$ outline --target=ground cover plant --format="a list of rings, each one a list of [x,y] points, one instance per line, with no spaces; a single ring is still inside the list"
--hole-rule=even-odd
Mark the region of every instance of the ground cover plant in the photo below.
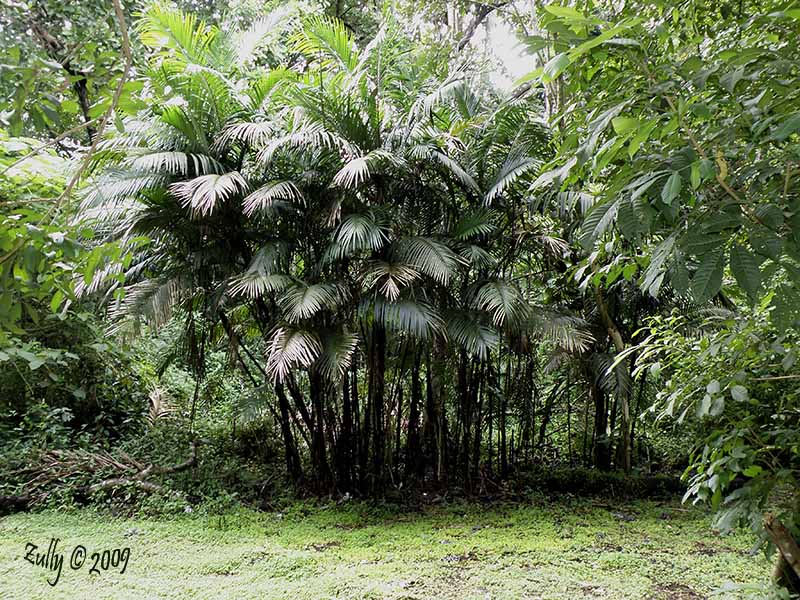
[[[486,506],[464,503],[428,507],[410,512],[348,504],[290,505],[281,510],[262,513],[240,511],[219,515],[183,515],[169,521],[145,518],[100,520],[89,511],[64,514],[49,511],[35,515],[16,515],[1,521],[0,572],[5,579],[20,582],[8,598],[72,598],[90,595],[100,598],[222,598],[233,588],[237,598],[487,598],[703,598],[728,583],[728,597],[750,598],[754,584],[767,582],[766,560],[751,557],[752,539],[749,535],[714,536],[704,511],[688,510],[673,502],[639,502],[600,506],[600,502],[573,499],[554,504],[530,499],[524,503]],[[113,570],[90,576],[85,568],[79,571],[64,570],[55,589],[45,581],[52,573],[31,571],[27,563],[10,560],[28,540],[38,540],[45,547],[52,536],[75,540],[92,549],[131,547],[131,555],[124,575]]]

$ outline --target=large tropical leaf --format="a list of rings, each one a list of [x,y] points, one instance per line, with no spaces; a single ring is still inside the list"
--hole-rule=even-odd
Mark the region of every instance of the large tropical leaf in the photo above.
[[[509,282],[501,280],[485,283],[476,293],[474,303],[477,308],[487,311],[491,316],[495,325],[500,326],[509,325],[513,326],[522,322],[529,315],[529,307],[518,288]]]
[[[444,323],[440,315],[427,303],[410,300],[402,300],[395,302],[387,302],[378,297],[373,303],[375,319],[379,322],[388,330],[408,334],[419,339],[429,339],[434,333],[443,331]]]
[[[356,350],[359,339],[355,334],[339,332],[323,335],[321,351],[319,358],[319,366],[321,371],[331,379],[339,379],[347,369],[351,366],[352,358]]]
[[[381,294],[391,302],[396,301],[400,295],[402,288],[407,286],[419,277],[419,272],[407,265],[403,264],[390,263],[383,261],[377,261],[370,264],[363,278],[363,283],[367,289],[378,288]]]
[[[218,205],[246,191],[248,184],[242,175],[237,170],[228,173],[203,175],[187,181],[171,184],[170,189],[184,207],[190,208],[193,212],[205,216],[211,214]]]
[[[393,254],[398,260],[406,263],[421,273],[427,275],[443,285],[447,284],[463,260],[443,243],[432,238],[419,236],[400,240],[393,249]]]
[[[346,297],[343,288],[336,284],[322,283],[309,285],[300,284],[287,289],[279,300],[281,306],[288,321],[293,323],[310,318],[326,308],[333,309]]]
[[[481,321],[479,313],[460,311],[448,315],[447,322],[447,335],[469,353],[475,355],[478,359],[483,360],[487,358],[489,351],[496,347],[499,341],[499,335],[497,331]]]
[[[292,369],[300,367],[307,368],[312,365],[319,355],[321,350],[321,342],[315,333],[286,326],[277,327],[268,342],[267,353],[267,372],[275,381],[283,381]]]
[[[387,227],[377,217],[375,213],[371,212],[366,214],[351,214],[344,218],[333,236],[333,241],[326,254],[329,258],[338,259],[348,256],[352,256],[361,251],[368,251],[372,252],[380,250],[388,241]]]
[[[266,184],[247,195],[243,201],[243,211],[246,215],[250,216],[258,211],[273,210],[286,207],[293,203],[302,203],[304,200],[303,194],[294,182],[287,180],[275,181]]]

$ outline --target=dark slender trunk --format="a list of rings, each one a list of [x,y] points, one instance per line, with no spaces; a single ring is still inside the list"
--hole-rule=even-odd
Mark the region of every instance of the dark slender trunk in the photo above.
[[[488,443],[487,462],[489,475],[493,473],[493,454],[494,432],[494,399],[496,394],[493,392],[498,389],[497,382],[497,375],[490,357],[487,360],[489,372],[489,377],[492,382],[492,393],[489,394],[488,417]]]
[[[500,432],[500,470],[502,478],[506,478],[508,474],[507,434],[507,425],[508,397],[511,392],[511,357],[509,353],[507,358],[506,365],[504,392],[501,397],[500,418],[499,426]]]
[[[315,482],[318,492],[322,493],[329,492],[332,487],[332,474],[328,463],[325,439],[325,391],[321,374],[313,368],[309,373],[309,392],[311,397],[313,426],[311,455],[315,474]]]
[[[385,385],[386,333],[382,326],[376,324],[372,333],[373,338],[369,369],[370,373],[369,402],[371,409],[372,446],[372,467],[370,487],[371,492],[375,495],[383,493],[385,481],[384,474],[384,467],[386,447],[386,433],[384,419]]]
[[[408,483],[414,475],[420,478],[424,476],[423,466],[420,454],[421,447],[420,438],[420,408],[422,401],[422,395],[420,375],[421,351],[415,351],[411,375],[411,394],[409,412],[409,417],[405,471],[405,478]]]
[[[280,416],[280,426],[284,444],[286,465],[288,473],[293,482],[298,483],[303,479],[302,466],[296,443],[291,429],[289,405],[282,382],[275,384],[275,390],[278,400]]]
[[[459,405],[460,405],[458,427],[459,437],[456,441],[456,446],[459,450],[458,462],[460,463],[462,476],[467,490],[471,490],[469,478],[470,472],[470,462],[469,458],[470,450],[470,435],[471,417],[469,387],[469,366],[466,353],[462,351],[459,357],[458,373],[457,378]]]
[[[610,470],[611,464],[610,439],[607,431],[608,423],[608,411],[605,397],[603,392],[599,385],[593,369],[589,369],[587,375],[589,379],[589,383],[590,399],[593,401],[595,409],[594,426],[594,464],[598,469],[606,471]]]

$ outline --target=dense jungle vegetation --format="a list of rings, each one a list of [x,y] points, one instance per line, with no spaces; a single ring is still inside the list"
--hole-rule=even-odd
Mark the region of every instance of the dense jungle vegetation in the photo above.
[[[416,505],[459,498],[505,501],[537,494],[641,498],[685,492],[684,501],[711,506],[719,530],[749,529],[776,563],[774,598],[800,592],[800,365],[800,4],[782,1],[495,2],[181,0],[175,2],[13,0],[2,3],[0,31],[0,513],[91,504],[122,514],[158,515],[201,510],[223,513],[240,505],[269,511],[294,497]],[[512,73],[499,48],[501,36],[516,36],[523,73]]]

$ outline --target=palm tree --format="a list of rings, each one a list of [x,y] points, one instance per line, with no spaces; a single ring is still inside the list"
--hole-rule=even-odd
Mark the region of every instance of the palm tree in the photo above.
[[[448,398],[459,398],[457,436],[464,440],[465,462],[476,468],[481,456],[481,432],[487,421],[471,408],[486,395],[484,362],[514,353],[519,364],[541,334],[578,349],[588,343],[579,320],[544,314],[532,301],[530,271],[519,267],[522,253],[544,262],[564,251],[564,242],[546,235],[546,224],[529,203],[530,180],[547,150],[546,132],[530,118],[530,105],[520,101],[502,103],[483,92],[467,68],[449,69],[412,44],[389,18],[373,41],[362,49],[340,21],[314,16],[299,24],[268,17],[246,32],[224,33],[179,12],[155,4],[139,22],[140,37],[151,52],[144,81],[151,108],[103,142],[96,164],[100,172],[83,203],[83,215],[106,235],[123,241],[133,252],[124,285],[110,284],[118,298],[116,313],[145,315],[157,322],[169,319],[173,307],[182,305],[199,364],[205,340],[220,326],[231,343],[246,350],[256,374],[271,381],[291,476],[301,478],[296,433],[308,441],[315,484],[320,491],[355,484],[379,494],[399,465],[401,429],[407,428],[408,463],[431,465],[435,478],[444,478],[448,447]],[[284,25],[292,29],[287,50],[294,63],[244,69],[261,33]],[[409,408],[402,407],[403,386],[411,380]],[[458,374],[456,387],[447,385],[449,368]],[[421,376],[424,369],[428,397],[423,402]],[[245,333],[249,322],[256,324],[257,338]],[[359,400],[360,380],[368,393]],[[396,433],[394,457],[390,432]]]

